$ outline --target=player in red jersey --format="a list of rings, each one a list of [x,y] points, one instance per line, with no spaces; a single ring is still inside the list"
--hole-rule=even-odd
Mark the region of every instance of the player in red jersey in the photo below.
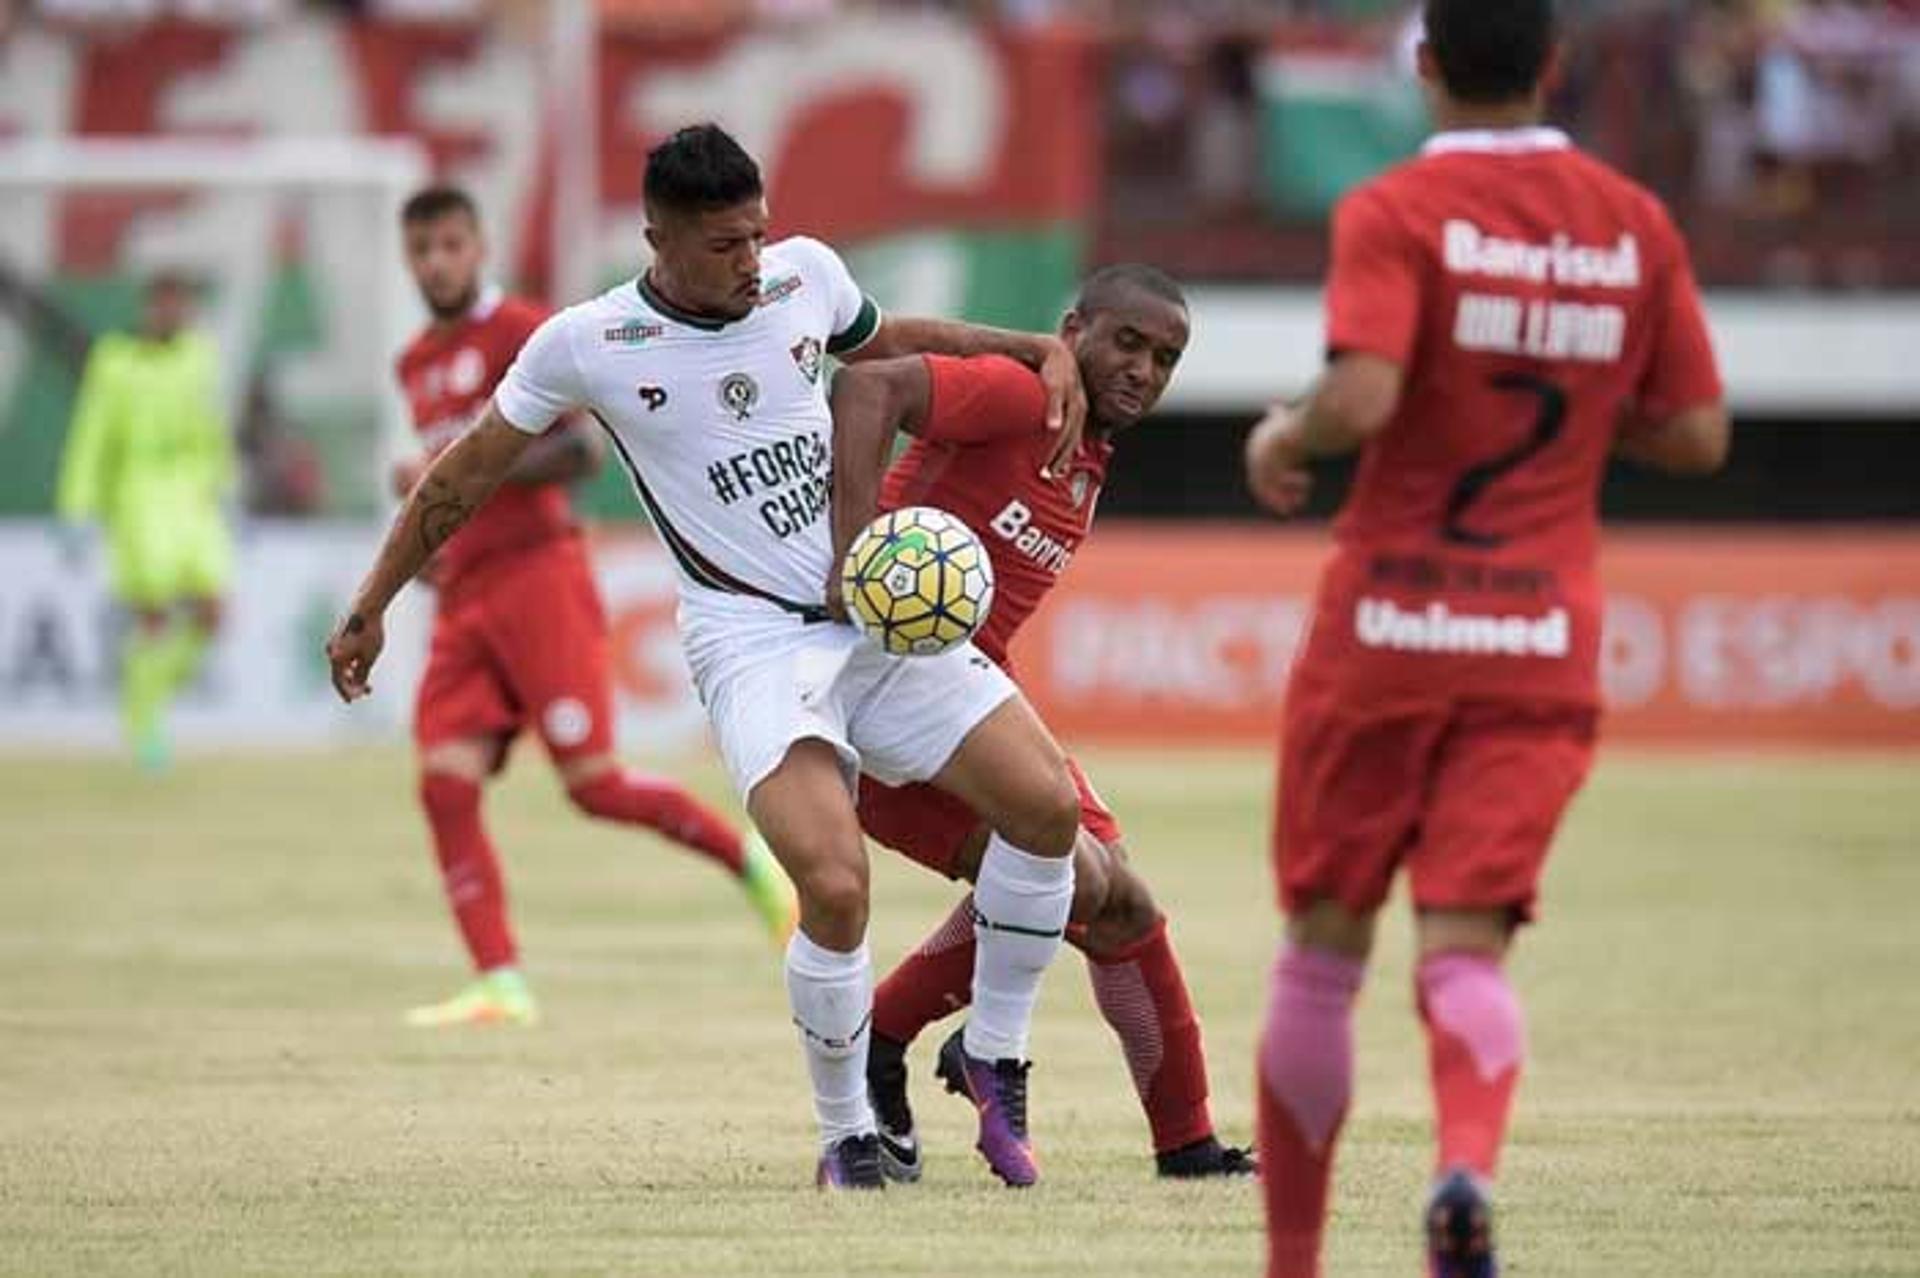
[[[1428,0],[1420,65],[1440,130],[1421,156],[1350,193],[1334,216],[1326,372],[1301,405],[1275,409],[1249,436],[1246,461],[1254,493],[1281,515],[1299,509],[1312,459],[1359,449],[1359,467],[1286,702],[1275,854],[1288,935],[1275,967],[1258,1071],[1271,1278],[1317,1276],[1333,1149],[1351,1094],[1353,1005],[1389,881],[1402,866],[1409,875],[1420,954],[1415,979],[1437,1114],[1438,1171],[1426,1224],[1433,1275],[1495,1274],[1489,1189],[1525,1047],[1520,1004],[1502,969],[1516,926],[1530,917],[1555,825],[1588,771],[1595,740],[1602,599],[1597,573],[1597,493],[1610,455],[1682,474],[1719,468],[1730,437],[1718,373],[1685,245],[1657,199],[1539,125],[1556,58],[1551,0]]]
[[[599,439],[579,420],[533,444],[492,499],[437,552],[432,572],[439,598],[427,667],[417,692],[415,732],[421,768],[419,789],[449,901],[479,978],[450,1000],[410,1011],[409,1023],[426,1026],[493,1021],[532,1022],[538,1009],[519,969],[498,860],[481,818],[481,786],[503,766],[513,736],[527,726],[538,732],[573,803],[587,815],[654,830],[721,865],[739,879],[769,930],[783,943],[795,919],[790,886],[758,838],[746,838],[677,783],[623,767],[613,754],[607,626],[582,536],[572,516],[565,484],[593,473],[600,459]],[[406,496],[434,456],[472,425],[529,335],[547,317],[543,307],[482,286],[484,243],[475,203],[460,189],[433,186],[409,199],[401,216],[408,264],[434,319],[398,359],[396,369],[419,435],[422,450],[395,465],[396,493]]]
[[[1010,360],[927,357],[859,364],[840,371],[834,387],[836,561],[876,511],[923,504],[947,510],[975,529],[988,549],[997,582],[994,609],[974,643],[1011,674],[1007,645],[1064,572],[1091,524],[1117,436],[1156,406],[1188,342],[1189,324],[1185,298],[1175,282],[1154,268],[1121,265],[1091,275],[1059,331],[1076,356],[1090,405],[1086,445],[1057,473],[1045,472],[1054,445],[1045,427],[1046,392],[1035,374]],[[1213,1133],[1201,1032],[1163,916],[1126,851],[1118,823],[1076,765],[1073,769],[1083,807],[1070,938],[1087,957],[1096,1001],[1118,1035],[1147,1115],[1161,1174],[1187,1177],[1249,1173],[1254,1166],[1246,1151],[1223,1147]],[[877,989],[867,1072],[887,1171],[894,1180],[918,1180],[922,1165],[906,1088],[906,1048],[925,1026],[969,1005],[975,960],[975,913],[971,895]],[[988,834],[967,805],[926,784],[893,789],[866,778],[861,785],[859,817],[870,837],[951,878],[973,881]],[[898,429],[918,437],[880,483]],[[941,1077],[949,1078],[955,1037],[941,1053]]]

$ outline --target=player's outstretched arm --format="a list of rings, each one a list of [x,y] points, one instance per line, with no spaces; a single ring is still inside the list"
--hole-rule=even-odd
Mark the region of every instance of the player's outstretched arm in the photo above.
[[[888,315],[868,342],[845,357],[851,362],[892,358],[912,354],[936,354],[963,357],[999,355],[1011,358],[1038,372],[1047,391],[1047,427],[1060,436],[1041,473],[1049,476],[1079,450],[1088,406],[1076,359],[1063,341],[1050,334],[1024,333],[955,321],[920,317],[899,317]]]
[[[1311,490],[1310,462],[1316,458],[1336,456],[1356,450],[1384,429],[1397,410],[1405,377],[1400,365],[1376,354],[1348,353],[1335,358],[1307,396],[1297,404],[1276,404],[1249,434],[1244,451],[1248,485],[1261,504],[1277,515],[1288,518],[1304,507]]]
[[[834,425],[831,502],[833,550],[827,581],[826,606],[837,619],[845,619],[838,569],[858,533],[877,515],[881,484],[898,430],[918,432],[926,418],[931,398],[931,375],[924,359],[914,356],[856,363],[840,370],[834,378],[830,399]]]
[[[343,700],[350,702],[370,692],[369,675],[384,642],[383,617],[393,597],[486,501],[514,467],[534,437],[510,425],[491,405],[477,426],[437,457],[397,514],[375,562],[326,646],[333,684]]]

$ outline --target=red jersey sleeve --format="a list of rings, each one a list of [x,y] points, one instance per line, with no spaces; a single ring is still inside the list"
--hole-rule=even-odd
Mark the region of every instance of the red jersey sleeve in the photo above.
[[[1378,355],[1406,368],[1411,362],[1419,326],[1423,270],[1418,247],[1377,187],[1364,187],[1338,204],[1333,221],[1332,263],[1326,290],[1328,356],[1351,352]]]
[[[935,443],[974,444],[1038,433],[1045,427],[1046,395],[1040,376],[1016,361],[998,356],[963,358],[930,355],[923,357],[929,374],[929,405],[919,437]]]
[[[1638,396],[1642,412],[1656,419],[1721,400],[1723,388],[1699,290],[1684,240],[1663,215],[1661,222],[1667,264],[1656,284],[1652,305],[1657,328],[1648,365]]]
[[[511,363],[532,335],[549,316],[551,312],[542,305],[529,299],[511,298],[503,302],[499,311],[495,339],[498,354],[502,361],[502,374],[506,365]]]

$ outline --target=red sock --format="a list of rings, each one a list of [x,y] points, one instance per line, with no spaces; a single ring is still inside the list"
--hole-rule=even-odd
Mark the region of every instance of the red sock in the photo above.
[[[911,1043],[925,1027],[970,1004],[975,955],[974,904],[970,893],[938,928],[885,977],[876,989],[872,1025],[876,1034],[900,1043]]]
[[[1326,1218],[1334,1150],[1350,1099],[1353,1073],[1352,1008],[1365,972],[1360,961],[1287,945],[1275,965],[1265,1030],[1258,1051],[1258,1131],[1269,1246],[1268,1278],[1319,1278],[1321,1242]]]
[[[419,793],[433,836],[446,896],[476,968],[481,971],[514,964],[518,955],[508,919],[504,885],[497,857],[482,823],[479,784],[443,773],[427,773],[421,779]]]
[[[624,768],[615,768],[570,788],[568,793],[578,808],[594,817],[649,828],[723,865],[736,876],[744,872],[744,847],[741,834],[717,813],[707,807],[678,783]]]
[[[1208,1101],[1208,1082],[1200,1027],[1163,917],[1148,936],[1114,955],[1087,954],[1089,973],[1097,1006],[1118,1037],[1149,1123],[1156,1154],[1173,1151],[1214,1134]]]
[[[1442,953],[1429,956],[1419,964],[1416,975],[1419,1008],[1429,1041],[1430,1070],[1437,1115],[1438,1169],[1443,1172],[1463,1167],[1490,1181],[1494,1175],[1525,1050],[1524,1018],[1521,1006],[1497,959],[1474,953]]]

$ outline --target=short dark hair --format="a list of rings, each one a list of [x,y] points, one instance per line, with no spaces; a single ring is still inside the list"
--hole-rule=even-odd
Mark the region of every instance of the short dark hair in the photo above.
[[[402,226],[434,221],[452,214],[464,214],[477,225],[480,220],[478,206],[470,194],[462,188],[448,184],[436,184],[421,189],[406,200],[401,211]]]
[[[1448,94],[1464,102],[1483,105],[1507,102],[1529,97],[1537,88],[1553,52],[1556,28],[1553,0],[1426,0],[1424,17],[1426,38]]]
[[[644,180],[644,198],[648,207],[677,212],[700,212],[730,207],[765,194],[759,165],[735,139],[716,124],[708,122],[682,128],[652,149],[648,155]]]
[[[1136,291],[1171,303],[1184,310],[1188,308],[1187,299],[1179,283],[1163,270],[1144,263],[1120,263],[1099,268],[1083,280],[1073,309],[1085,316],[1115,308],[1126,293]]]

